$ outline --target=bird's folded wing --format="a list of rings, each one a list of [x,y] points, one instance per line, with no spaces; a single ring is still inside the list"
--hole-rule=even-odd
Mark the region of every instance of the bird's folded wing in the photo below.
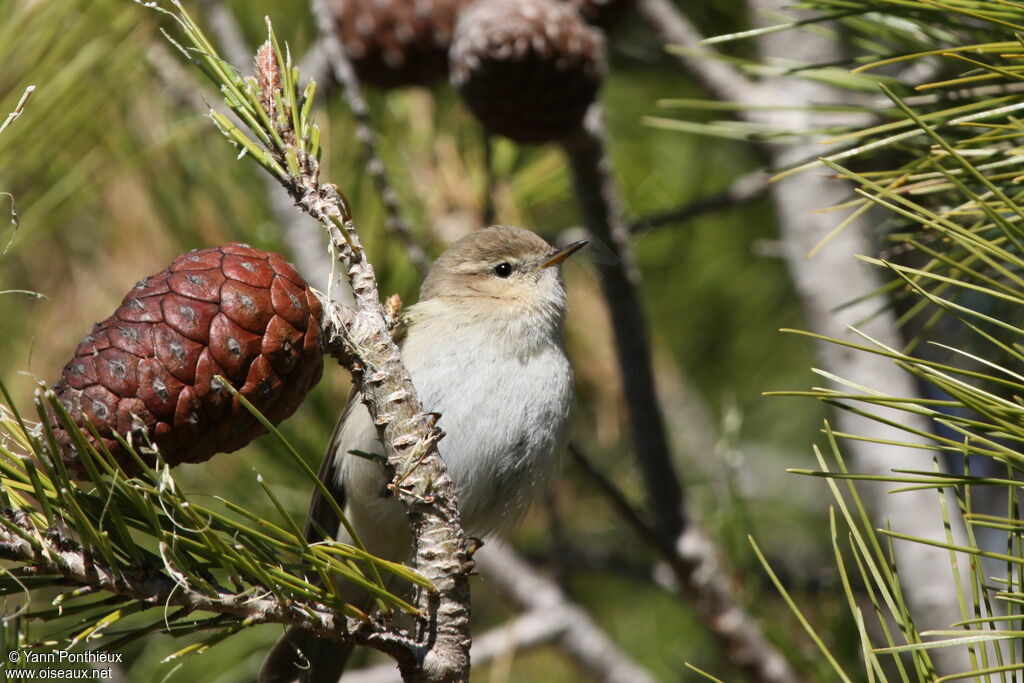
[[[341,446],[340,439],[344,424],[354,410],[360,407],[359,395],[354,386],[348,397],[346,407],[335,426],[317,476],[322,481],[333,496],[339,508],[344,510],[346,503],[346,495],[339,471],[341,464],[341,458],[337,457],[338,451]],[[313,491],[304,532],[307,542],[315,542],[334,539],[338,531],[340,520],[333,507],[317,487]]]

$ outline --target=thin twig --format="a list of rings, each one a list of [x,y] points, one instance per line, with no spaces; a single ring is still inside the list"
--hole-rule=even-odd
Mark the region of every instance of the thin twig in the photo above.
[[[575,443],[570,443],[567,450],[575,463],[598,488],[601,493],[611,504],[615,512],[637,535],[644,542],[666,559],[671,559],[674,554],[669,544],[665,544],[662,539],[655,531],[653,527],[627,499],[623,493],[598,469]]]
[[[366,257],[351,220],[344,217],[346,202],[333,185],[320,184],[314,177],[305,176],[297,186],[287,188],[302,208],[326,227],[355,297],[355,309],[325,301],[324,332],[326,350],[348,369],[373,418],[386,452],[388,470],[393,473],[394,495],[406,508],[414,543],[413,568],[435,583],[436,592],[419,591],[416,602],[422,614],[431,617],[426,625],[426,650],[416,667],[429,660],[431,671],[446,681],[445,672],[457,681],[468,676],[470,643],[468,571],[471,567],[453,486],[436,447],[442,434],[435,424],[436,417],[424,413],[398,348],[392,338],[393,316],[383,307],[373,269]],[[404,676],[417,677],[423,673],[399,664]],[[345,221],[342,229],[335,227],[339,221]]]
[[[478,636],[471,650],[472,661],[477,665],[514,654],[519,651],[547,644],[555,645],[593,678],[606,683],[653,683],[653,676],[618,647],[584,610],[570,600],[555,582],[543,576],[509,546],[500,541],[490,541],[475,556],[484,573],[501,591],[527,611],[523,614]],[[346,673],[345,683],[393,683],[398,680],[394,666],[386,664]]]
[[[737,177],[724,191],[705,197],[690,201],[673,208],[633,219],[628,225],[628,229],[631,234],[637,234],[677,223],[684,223],[714,212],[743,205],[762,197],[769,191],[768,174],[762,170],[756,170]],[[578,226],[563,229],[557,240],[558,244],[573,242],[585,228]]]
[[[652,567],[651,563],[625,549],[600,547],[590,544],[577,544],[569,537],[566,547],[559,551],[559,556],[556,561],[548,550],[538,550],[534,552],[524,552],[523,556],[533,564],[540,566],[553,566],[557,560],[558,565],[553,571],[561,571],[568,577],[578,573],[594,572],[618,575],[624,579],[637,582],[645,582],[650,580]],[[560,586],[565,584],[560,578]]]
[[[791,683],[798,679],[783,656],[765,639],[755,621],[746,614],[720,572],[708,572],[707,567],[717,567],[717,558],[709,539],[687,518],[682,486],[671,457],[666,428],[654,384],[651,348],[639,293],[639,274],[629,242],[629,233],[621,217],[620,205],[605,151],[603,125],[599,105],[593,105],[578,133],[562,142],[573,171],[575,187],[587,227],[604,248],[594,260],[602,277],[602,288],[609,305],[634,445],[649,499],[653,524],[650,528],[621,496],[612,496],[624,517],[664,555],[678,578],[683,596],[693,603],[712,632],[723,642],[737,666],[752,680],[768,683]]]
[[[390,180],[388,171],[379,153],[379,145],[372,123],[368,106],[362,92],[362,87],[349,59],[334,30],[332,17],[329,8],[321,0],[312,0],[311,4],[320,34],[319,49],[323,51],[336,81],[342,86],[346,102],[355,120],[357,137],[363,145],[367,161],[366,168],[374,182],[387,216],[386,227],[401,243],[410,262],[419,272],[421,276],[425,276],[429,266],[426,252],[417,240],[408,223],[401,214],[397,195]]]
[[[630,232],[637,233],[669,224],[685,222],[715,211],[745,204],[762,196],[768,191],[768,175],[761,169],[736,177],[725,191],[709,196],[691,201],[678,207],[634,220],[629,226]]]
[[[0,124],[0,132],[2,132],[16,120],[21,115],[28,100],[35,91],[36,87],[35,85],[28,85],[25,89],[14,110],[10,112],[2,124]]]
[[[310,148],[314,126],[296,122],[304,116],[297,85],[290,82],[291,62],[276,53],[271,39],[260,48],[256,80],[262,91],[248,94],[249,100],[228,105],[241,112],[255,105],[264,109],[260,118],[252,118],[259,143],[237,130],[229,136],[259,154],[261,165],[276,177],[298,207],[322,225],[355,297],[352,308],[325,299],[322,322],[324,350],[346,367],[378,430],[394,497],[405,506],[413,541],[412,567],[433,583],[434,591],[419,590],[414,601],[422,617],[417,650],[395,657],[404,678],[411,681],[442,680],[468,680],[470,636],[468,575],[471,565],[453,486],[436,447],[443,434],[436,426],[436,416],[425,413],[392,335],[396,316],[382,302],[375,274],[358,235],[347,199],[333,184],[321,182],[318,156],[304,151]],[[207,50],[200,58],[216,63],[220,58]],[[230,123],[221,115],[218,124],[224,132]],[[286,101],[290,116],[280,115]],[[198,27],[191,25],[190,36],[199,33]],[[181,14],[180,23],[192,23]],[[288,93],[279,89],[288,82]]]
[[[555,616],[547,609],[530,611],[516,617],[475,637],[470,654],[475,667],[499,659],[506,658],[518,652],[553,643],[564,634],[567,625],[566,621]],[[380,664],[345,673],[344,683],[397,683],[400,679],[394,666],[390,664]]]
[[[481,569],[503,592],[531,613],[547,614],[550,620],[561,624],[561,631],[556,634],[556,643],[570,658],[597,680],[609,683],[644,683],[655,680],[652,675],[620,649],[584,610],[570,600],[555,582],[543,576],[509,546],[499,541],[491,541],[475,555]]]

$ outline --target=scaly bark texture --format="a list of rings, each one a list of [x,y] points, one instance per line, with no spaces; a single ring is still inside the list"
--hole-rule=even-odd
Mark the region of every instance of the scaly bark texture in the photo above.
[[[435,417],[424,413],[391,332],[397,322],[395,309],[382,301],[373,270],[356,232],[347,201],[334,185],[320,182],[318,161],[296,150],[296,133],[287,117],[277,117],[272,109],[268,113],[286,147],[275,155],[295,154],[297,171],[281,181],[297,206],[325,226],[332,246],[352,288],[354,302],[352,308],[324,300],[324,347],[351,372],[355,386],[374,420],[385,451],[387,471],[393,475],[390,487],[397,500],[405,505],[414,541],[413,567],[434,583],[434,591],[420,591],[415,600],[423,619],[415,657],[397,659],[404,679],[438,683],[469,680],[471,638],[469,630],[470,601],[468,575],[471,565],[454,489],[436,446],[443,433],[434,425]],[[278,62],[259,58],[272,49],[268,41],[257,54],[257,82],[274,83]]]
[[[373,271],[350,223],[339,229],[335,224],[343,204],[334,187],[307,184],[296,200],[305,211],[329,226],[330,233],[351,282],[355,300],[354,309],[325,302],[325,346],[349,371],[379,430],[386,452],[388,470],[393,473],[392,492],[407,508],[415,549],[412,567],[435,583],[435,592],[420,591],[416,604],[427,620],[422,626],[427,638],[421,643],[415,662],[398,661],[404,679],[411,681],[468,681],[470,644],[468,572],[470,565],[454,489],[435,446],[443,434],[434,424],[434,417],[424,413],[390,332],[396,321],[392,313],[382,306]]]

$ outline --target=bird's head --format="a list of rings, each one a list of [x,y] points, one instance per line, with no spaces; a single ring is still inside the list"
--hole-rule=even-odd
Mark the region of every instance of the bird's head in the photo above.
[[[472,232],[451,245],[432,266],[421,288],[420,301],[441,300],[463,309],[475,318],[532,318],[539,316],[559,322],[565,313],[565,291],[558,265],[585,245],[585,241],[574,242],[560,249],[554,248],[538,235],[521,227],[493,226]]]

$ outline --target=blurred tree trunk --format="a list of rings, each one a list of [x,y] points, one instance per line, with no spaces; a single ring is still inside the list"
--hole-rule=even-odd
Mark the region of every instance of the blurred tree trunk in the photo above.
[[[875,255],[876,249],[871,240],[871,211],[851,224],[811,258],[808,254],[838,225],[835,213],[814,213],[849,199],[849,186],[816,168],[776,183],[772,192],[785,254],[810,330],[834,338],[865,342],[848,329],[853,325],[883,345],[898,348],[903,344],[894,314],[874,299],[836,310],[839,306],[884,284],[879,269],[853,258],[858,254]],[[896,542],[896,558],[903,585],[918,629],[947,628],[961,618],[948,550],[916,543]],[[823,342],[817,348],[823,369],[890,396],[915,396],[919,391],[911,375],[898,369],[889,359]],[[930,489],[889,495],[882,486],[875,486],[868,497],[877,525],[891,523],[896,530],[915,536],[945,541],[946,535],[936,493]],[[767,35],[761,41],[762,58],[781,58],[807,63],[832,63],[844,59],[843,46],[832,38],[814,33],[786,31]],[[860,441],[846,441],[845,449],[856,472],[887,475],[895,469],[931,469],[933,452]],[[796,107],[832,102],[850,103],[851,95],[817,82],[780,77],[760,85],[778,103]],[[842,410],[835,419],[840,431],[872,439],[914,441],[912,434]],[[771,166],[779,169],[826,153],[826,148],[810,135],[797,144],[773,147],[769,152]],[[834,122],[806,109],[769,113],[765,118],[774,126],[794,130],[809,130]],[[942,648],[931,652],[941,674],[972,669],[966,648]],[[756,19],[776,17],[791,4],[786,0],[750,0]],[[877,412],[910,429],[928,433],[932,427],[925,419],[879,408]],[[953,522],[955,534],[964,535],[959,515]]]
[[[836,308],[883,285],[878,270],[853,258],[858,254],[873,254],[869,218],[856,220],[811,259],[808,254],[838,225],[837,216],[815,212],[849,199],[849,187],[819,170],[808,171],[771,186],[785,256],[810,329],[825,336],[865,342],[848,329],[853,324],[880,343],[897,348],[902,345],[893,314],[880,308],[877,300]],[[679,63],[715,98],[752,107],[738,115],[747,121],[796,132],[837,123],[834,116],[825,118],[805,108],[824,103],[851,103],[852,95],[820,83],[789,77],[752,81],[723,61],[680,54]],[[899,541],[896,546],[898,568],[918,629],[946,628],[961,619],[948,551],[920,544]],[[889,396],[914,396],[918,391],[912,378],[885,358],[822,342],[817,347],[823,369]],[[868,496],[875,522],[914,536],[945,541],[945,531],[934,491],[920,491],[888,495],[878,486]],[[768,34],[760,41],[761,59],[777,58],[794,63],[831,63],[843,60],[843,46],[832,37],[791,30]],[[854,440],[843,444],[854,471],[884,475],[901,468],[931,469],[931,452]],[[670,0],[639,0],[638,9],[643,18],[659,32],[663,42],[707,50],[698,43],[703,38]],[[825,154],[828,150],[809,134],[793,145],[766,144],[760,148],[772,168],[781,168]],[[842,411],[835,418],[839,431],[879,440],[912,440],[909,433]],[[748,0],[753,20],[778,23],[780,14],[792,16],[788,0]],[[971,669],[966,649],[945,648],[931,651],[941,673],[951,673]],[[927,434],[930,424],[901,412],[892,418],[906,427]],[[783,111],[754,110],[759,104],[786,107]],[[954,535],[963,538],[962,520],[953,520]]]

